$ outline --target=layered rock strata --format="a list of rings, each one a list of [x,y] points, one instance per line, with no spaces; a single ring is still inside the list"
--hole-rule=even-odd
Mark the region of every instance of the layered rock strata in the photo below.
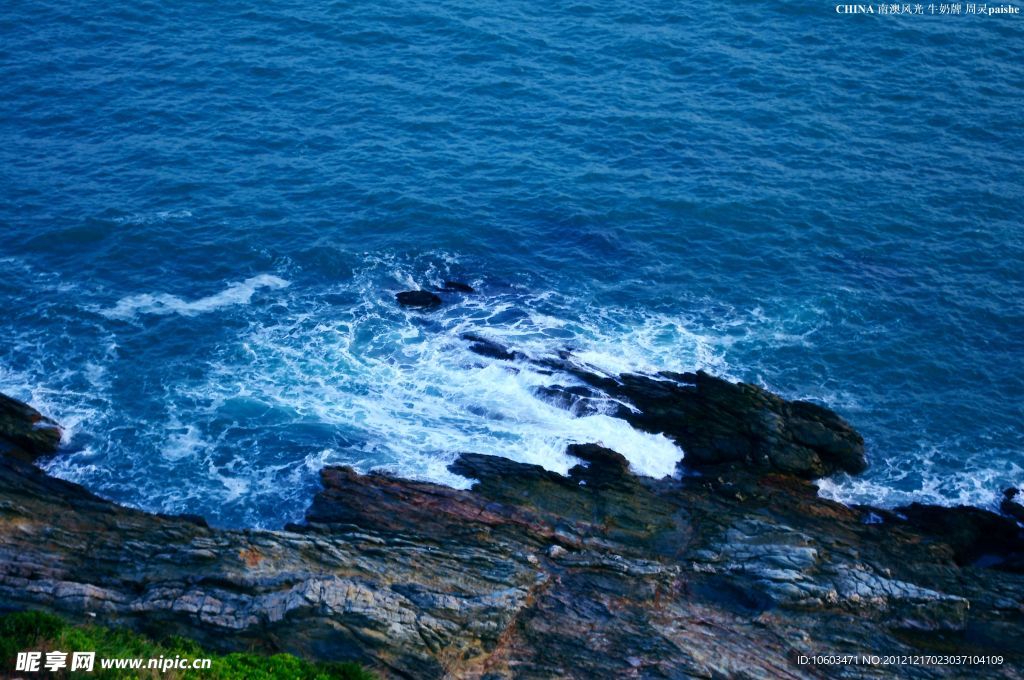
[[[576,445],[568,451],[580,461],[566,476],[502,458],[463,453],[450,469],[477,482],[469,491],[336,467],[326,468],[305,522],[275,532],[211,529],[195,518],[157,516],[115,505],[12,457],[0,457],[0,608],[46,608],[76,619],[128,626],[154,635],[184,634],[214,648],[284,650],[314,659],[362,661],[388,678],[623,678],[1021,677],[1024,653],[1024,541],[1013,519],[978,509],[917,506],[892,511],[843,505],[820,498],[802,470],[748,460],[748,453],[694,476],[658,480],[635,476],[622,455],[597,445]],[[816,665],[799,663],[801,655],[998,655],[1002,665]],[[792,429],[795,421],[835,423],[835,417],[741,388],[758,407],[788,419],[787,439],[821,455],[823,437]],[[740,425],[749,442],[764,434],[761,421]],[[689,389],[684,378],[651,379]],[[833,436],[854,442],[842,424]],[[633,396],[629,408],[652,408]]]

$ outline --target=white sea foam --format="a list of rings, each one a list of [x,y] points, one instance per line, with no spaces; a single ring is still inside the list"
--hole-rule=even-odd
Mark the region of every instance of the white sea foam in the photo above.
[[[221,292],[191,301],[187,301],[175,295],[164,293],[151,294],[147,293],[129,296],[120,299],[112,308],[100,310],[101,314],[111,319],[127,320],[142,314],[154,314],[158,315],[177,314],[184,316],[193,316],[230,306],[248,304],[256,292],[261,288],[282,289],[289,286],[290,282],[275,275],[261,274],[242,281],[230,284]]]
[[[624,421],[600,414],[580,418],[537,397],[535,389],[553,382],[572,382],[570,376],[546,376],[524,362],[516,366],[472,354],[460,335],[471,330],[514,342],[515,347],[544,355],[562,349],[565,341],[546,332],[566,326],[566,320],[536,312],[524,312],[512,326],[483,326],[487,320],[508,312],[514,304],[510,300],[469,298],[434,320],[438,325],[424,329],[417,314],[398,311],[390,300],[367,286],[360,305],[340,310],[322,304],[281,324],[254,327],[238,352],[213,368],[206,382],[181,391],[180,398],[193,402],[209,402],[211,410],[222,407],[243,392],[283,412],[295,413],[298,418],[333,425],[362,442],[345,450],[323,450],[316,462],[343,462],[367,469],[383,469],[403,476],[465,487],[467,481],[446,470],[459,451],[470,451],[507,457],[564,473],[578,461],[564,453],[568,443],[601,443],[622,453],[637,473],[658,477],[673,474],[683,452],[665,437],[636,431]],[[643,352],[636,337],[660,338],[663,343],[697,343],[693,336],[682,332],[679,323],[656,319],[657,329],[639,328],[636,336],[625,335],[617,343],[592,328],[593,348],[582,348],[580,356],[592,360],[617,358],[633,369],[638,365],[628,357]]]
[[[396,257],[367,257],[367,266],[354,277],[317,290],[289,286],[284,270],[230,284],[217,294],[189,301],[166,293],[129,296],[103,312],[108,319],[131,319],[143,314],[234,314],[262,288],[276,291],[287,312],[251,317],[201,353],[202,364],[166,365],[148,377],[163,393],[155,402],[165,409],[124,423],[125,404],[117,402],[118,334],[131,331],[90,315],[86,320],[97,342],[78,345],[79,354],[60,366],[53,363],[55,335],[19,337],[19,360],[0,365],[0,390],[31,402],[64,423],[71,453],[48,463],[52,473],[83,483],[103,494],[167,512],[197,511],[234,524],[272,526],[302,517],[322,466],[339,463],[462,487],[472,483],[446,469],[461,451],[504,456],[564,473],[578,461],[565,453],[568,443],[600,443],[624,454],[635,472],[656,477],[673,474],[684,453],[665,437],[643,433],[606,413],[577,417],[537,396],[540,386],[575,384],[569,374],[545,374],[528,362],[508,362],[475,355],[462,337],[466,332],[488,337],[537,358],[569,350],[575,361],[602,372],[706,369],[723,376],[759,378],[755,367],[730,365],[740,343],[776,347],[803,346],[814,332],[816,320],[773,319],[761,309],[689,309],[689,314],[592,305],[556,292],[506,285],[487,290],[487,280],[469,281],[483,293],[449,297],[445,307],[427,314],[397,308],[392,294],[407,287],[440,285],[458,258],[440,256],[426,266],[413,267]],[[935,455],[923,450],[897,458],[921,477],[904,480],[896,468],[867,476],[822,482],[822,495],[846,501],[890,505],[913,501],[990,503],[1005,477],[979,471],[951,480],[944,466],[920,464]],[[851,413],[861,409],[856,393],[824,384],[787,397],[812,398]],[[46,281],[56,298],[61,281]]]
[[[1024,484],[1024,468],[1014,463],[1008,463],[1000,468],[972,466],[961,472],[952,475],[948,469],[937,468],[932,462],[939,452],[934,446],[929,451],[899,459],[879,459],[875,464],[884,467],[884,473],[872,477],[843,475],[816,481],[820,496],[848,504],[865,504],[886,507],[892,507],[916,502],[943,505],[973,505],[996,510],[1001,499],[1001,491],[1008,486]],[[1014,455],[1009,451],[993,451],[990,459],[1008,461]],[[901,468],[911,468],[913,472]]]
[[[564,473],[579,461],[566,454],[567,444],[599,442],[624,454],[637,473],[659,477],[672,474],[683,453],[664,437],[638,432],[622,421],[600,413],[580,418],[536,396],[538,386],[573,382],[569,375],[544,375],[524,362],[517,366],[472,354],[461,334],[474,331],[536,356],[551,355],[570,346],[580,359],[602,370],[691,367],[702,356],[715,357],[712,339],[687,332],[683,319],[627,313],[587,319],[564,314],[574,303],[551,293],[531,294],[514,288],[495,294],[452,297],[452,303],[436,314],[425,315],[397,308],[392,294],[414,282],[435,286],[448,274],[443,263],[416,274],[392,258],[370,259],[368,270],[324,290],[296,290],[279,274],[265,274],[228,285],[220,293],[192,300],[165,293],[127,296],[102,313],[107,319],[126,320],[146,314],[195,315],[249,303],[260,288],[280,291],[288,313],[254,319],[232,340],[224,342],[198,366],[167,365],[150,377],[161,385],[163,415],[136,410],[139,419],[124,423],[124,409],[110,392],[112,378],[118,375],[117,327],[93,322],[105,345],[92,347],[59,378],[44,364],[23,374],[0,374],[0,386],[21,385],[14,395],[32,401],[67,425],[73,440],[84,429],[86,438],[49,464],[51,473],[86,484],[105,495],[166,512],[201,511],[228,523],[269,526],[300,518],[324,464],[350,464],[363,471],[376,469],[464,488],[472,482],[446,469],[461,451],[504,456]],[[325,301],[328,294],[341,294],[354,303],[344,306]]]
[[[90,394],[70,389],[58,390],[44,384],[27,372],[15,372],[0,364],[0,392],[30,404],[41,413],[58,421],[61,428],[61,445],[66,447],[73,444],[79,431],[88,424],[98,422],[102,409],[95,403],[102,400],[103,374],[93,366],[86,364],[83,368],[83,374],[96,378],[96,396],[90,399]]]
[[[159,211],[152,213],[137,213],[113,219],[116,224],[125,224],[142,225],[158,223],[173,220],[187,219],[193,216],[192,212],[186,209],[181,209],[170,211]]]
[[[175,461],[184,460],[201,460],[204,453],[212,449],[214,445],[203,436],[198,426],[194,424],[184,425],[184,427],[176,417],[165,425],[166,439],[160,450],[160,454],[163,458]]]
[[[623,421],[602,413],[579,417],[537,396],[539,387],[575,383],[570,374],[546,374],[528,362],[508,362],[474,355],[462,337],[466,332],[486,336],[535,357],[553,356],[568,348],[577,362],[602,372],[708,369],[729,376],[725,355],[744,319],[725,316],[712,328],[682,316],[619,308],[579,307],[578,301],[546,290],[536,293],[510,286],[493,293],[451,297],[447,306],[429,315],[396,307],[392,293],[414,285],[438,285],[447,275],[444,263],[416,272],[393,258],[369,258],[367,269],[327,289],[312,292],[290,289],[283,298],[289,313],[255,321],[203,371],[203,380],[171,382],[167,398],[182,421],[160,424],[151,434],[167,466],[204,470],[199,483],[205,505],[215,498],[226,506],[253,504],[258,497],[277,498],[278,512],[290,520],[299,517],[309,497],[291,494],[308,486],[323,465],[340,463],[463,488],[472,482],[446,469],[461,451],[503,456],[563,473],[579,462],[565,452],[570,443],[600,443],[625,455],[635,473],[657,477],[672,475],[685,453],[663,436],[639,432]],[[236,284],[223,293],[192,302],[131,298],[120,307],[119,316],[217,309],[239,294],[250,297],[255,285]],[[311,423],[337,434],[338,441],[322,440],[313,453],[305,449],[294,458],[258,433],[280,421],[299,427]],[[258,403],[271,416],[261,416],[252,434],[231,434],[248,428],[244,403]],[[201,492],[183,488],[167,503],[183,508]],[[322,301],[339,294],[353,301],[349,306]],[[209,423],[235,420],[228,430],[214,430]]]

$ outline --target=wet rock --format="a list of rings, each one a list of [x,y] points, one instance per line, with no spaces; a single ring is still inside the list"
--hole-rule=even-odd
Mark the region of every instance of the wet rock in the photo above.
[[[1004,492],[1000,505],[1000,511],[1005,514],[1013,518],[1018,522],[1024,522],[1024,506],[1017,500],[1019,496],[1019,490],[1015,488],[1007,488]]]
[[[608,405],[609,399],[590,387],[579,385],[564,386],[559,384],[547,386],[539,386],[534,389],[534,394],[544,400],[571,412],[577,416],[585,416],[600,413],[604,407]],[[616,410],[614,407],[608,410]]]
[[[446,280],[441,288],[439,288],[439,292],[454,293],[473,293],[476,291],[471,286],[465,283],[457,281]]]
[[[626,374],[615,377],[600,375],[574,365],[564,358],[541,361],[547,367],[567,372],[611,399],[632,406],[616,408],[615,414],[639,429],[668,436],[676,441],[686,453],[685,465],[693,467],[729,465],[770,469],[807,478],[816,478],[840,472],[859,473],[867,467],[863,438],[844,420],[831,410],[809,402],[786,400],[757,386],[726,381],[701,371],[683,374],[666,372],[653,376]]]
[[[697,466],[737,464],[774,469],[808,478],[825,476],[841,471],[856,473],[866,468],[863,439],[851,426],[830,410],[807,402],[785,400],[754,385],[730,382],[699,372],[658,381],[647,376],[623,375],[615,392],[638,407],[638,412],[624,414],[627,420],[648,431],[661,432],[675,439],[687,453],[687,464]]]
[[[442,299],[435,294],[424,290],[419,290],[415,291],[404,291],[396,294],[396,299],[399,305],[406,307],[419,308],[434,308],[442,305]]]
[[[511,351],[502,345],[496,342],[471,333],[464,333],[461,338],[470,342],[469,350],[479,355],[500,360],[511,361],[525,359],[525,355],[518,352]]]
[[[56,422],[44,416],[31,406],[0,393],[0,453],[27,462],[34,462],[37,458],[57,452],[61,437],[61,431]]]
[[[1024,532],[1014,520],[983,509],[966,506],[951,507],[933,506],[914,503],[908,506],[897,508],[894,513],[905,522],[913,526],[934,541],[938,541],[952,548],[955,561],[961,565],[979,563],[997,568],[1024,573]]]
[[[635,483],[635,478],[629,470],[629,464],[625,457],[615,451],[596,444],[570,444],[565,453],[580,459],[581,463],[571,468],[567,476],[572,480],[585,483],[591,490],[603,490],[613,488],[631,488]]]

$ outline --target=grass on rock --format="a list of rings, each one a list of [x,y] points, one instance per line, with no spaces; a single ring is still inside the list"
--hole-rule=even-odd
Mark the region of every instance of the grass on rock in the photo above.
[[[97,652],[94,669],[92,673],[70,672],[66,668],[55,673],[41,672],[40,677],[85,677],[105,680],[145,678],[172,680],[178,678],[201,678],[208,680],[376,680],[376,676],[354,663],[312,663],[289,654],[262,655],[254,653],[235,653],[220,655],[207,652],[196,642],[180,637],[174,637],[158,642],[128,630],[94,625],[73,625],[54,615],[35,611],[8,613],[0,618],[0,678],[14,672],[17,652],[42,651],[44,663],[48,651],[68,652],[67,665],[71,663],[71,652]],[[205,670],[113,669],[101,669],[100,658],[172,658],[211,658],[211,667]]]

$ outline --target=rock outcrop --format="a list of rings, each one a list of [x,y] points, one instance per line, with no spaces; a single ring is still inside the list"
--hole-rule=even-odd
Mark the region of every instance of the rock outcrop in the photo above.
[[[701,371],[681,374],[664,372],[655,377],[632,374],[619,375],[617,379],[597,378],[577,370],[576,375],[589,384],[602,389],[607,395],[626,404],[615,413],[639,429],[667,435],[676,441],[686,453],[685,464],[691,467],[702,467],[728,465],[774,470],[807,478],[818,478],[839,472],[858,473],[867,468],[863,438],[835,412],[810,402],[786,400],[755,385],[729,382]]]
[[[526,356],[518,352],[512,351],[498,343],[472,333],[464,333],[461,338],[470,342],[469,349],[473,352],[482,356],[507,361],[513,361],[524,359]]]
[[[0,393],[0,455],[5,455],[31,463],[40,457],[53,454],[58,450],[61,438],[61,430],[56,422],[44,416],[31,406]]]
[[[442,305],[443,301],[438,295],[425,290],[417,290],[415,291],[405,291],[397,293],[395,297],[398,304],[404,307],[431,309]]]
[[[463,453],[450,468],[476,481],[471,491],[335,467],[326,468],[304,522],[278,531],[213,530],[187,518],[156,516],[115,505],[20,461],[0,457],[0,608],[44,608],[91,621],[128,626],[153,634],[187,634],[214,648],[283,650],[322,660],[358,660],[393,678],[625,678],[1021,677],[1024,667],[1024,574],[1015,558],[1024,544],[1016,522],[991,512],[920,506],[892,511],[846,506],[819,498],[811,482],[761,466],[719,468],[713,474],[656,480],[633,475],[622,455],[594,444],[569,448],[579,462],[566,476],[502,458]],[[968,654],[1001,656],[1001,665],[816,665],[799,663],[800,655]]]
[[[843,472],[857,474],[867,468],[863,438],[838,413],[808,401],[786,400],[756,385],[729,382],[700,371],[693,373],[662,372],[653,376],[636,374],[604,375],[575,361],[571,353],[564,352],[557,358],[533,359],[482,337],[466,335],[472,351],[499,359],[527,361],[545,370],[575,378],[580,384],[570,385],[556,384],[539,389],[538,395],[581,415],[603,411],[623,419],[640,430],[668,435],[687,453],[683,464],[694,469],[726,466],[772,470],[811,479]]]

